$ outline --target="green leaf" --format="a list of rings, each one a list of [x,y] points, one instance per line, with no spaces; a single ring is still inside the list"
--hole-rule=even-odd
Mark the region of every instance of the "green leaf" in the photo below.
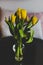
[[[15,29],[14,25],[10,22],[7,23],[9,27],[9,29],[12,35],[16,34],[14,33]]]
[[[32,26],[32,21],[28,24],[27,28],[31,28]]]
[[[26,43],[31,43],[33,40],[34,31],[31,29],[30,30],[30,36],[28,40],[27,39]]]
[[[30,44],[31,42],[32,44],[33,38],[30,37],[30,38],[25,42]]]
[[[21,37],[23,38],[24,36],[23,30],[21,28],[19,31]]]

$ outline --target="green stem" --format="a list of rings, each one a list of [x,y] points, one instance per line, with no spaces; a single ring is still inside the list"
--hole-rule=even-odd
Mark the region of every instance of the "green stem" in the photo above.
[[[22,48],[22,39],[20,37],[20,55],[23,55]]]
[[[16,53],[16,59],[19,61],[23,59],[22,54],[23,56],[22,47],[22,40],[21,37],[19,41],[17,41],[17,45],[18,43],[16,50],[17,50]]]

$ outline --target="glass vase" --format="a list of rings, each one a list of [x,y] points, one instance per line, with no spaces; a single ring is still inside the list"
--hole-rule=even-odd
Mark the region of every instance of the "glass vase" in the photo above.
[[[15,53],[15,60],[18,61],[22,61],[23,59],[23,53],[24,43],[23,45],[20,41],[19,43],[13,45],[13,50]]]

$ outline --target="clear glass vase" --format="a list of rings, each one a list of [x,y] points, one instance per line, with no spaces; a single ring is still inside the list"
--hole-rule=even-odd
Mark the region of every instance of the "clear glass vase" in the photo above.
[[[15,60],[18,61],[22,61],[23,59],[23,52],[24,44],[19,43],[18,45],[18,43],[13,45],[13,50],[15,53]]]

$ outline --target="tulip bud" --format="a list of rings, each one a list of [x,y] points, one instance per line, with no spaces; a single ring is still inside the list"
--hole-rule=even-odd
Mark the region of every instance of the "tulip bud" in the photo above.
[[[32,21],[33,26],[34,25],[38,22],[38,18],[35,16],[33,16]]]
[[[17,17],[13,14],[12,13],[11,18],[12,23],[14,23],[16,18]]]
[[[17,16],[21,19],[21,8],[18,8],[17,12]]]
[[[27,14],[26,10],[22,9],[21,14],[22,18],[25,19],[26,19]]]

